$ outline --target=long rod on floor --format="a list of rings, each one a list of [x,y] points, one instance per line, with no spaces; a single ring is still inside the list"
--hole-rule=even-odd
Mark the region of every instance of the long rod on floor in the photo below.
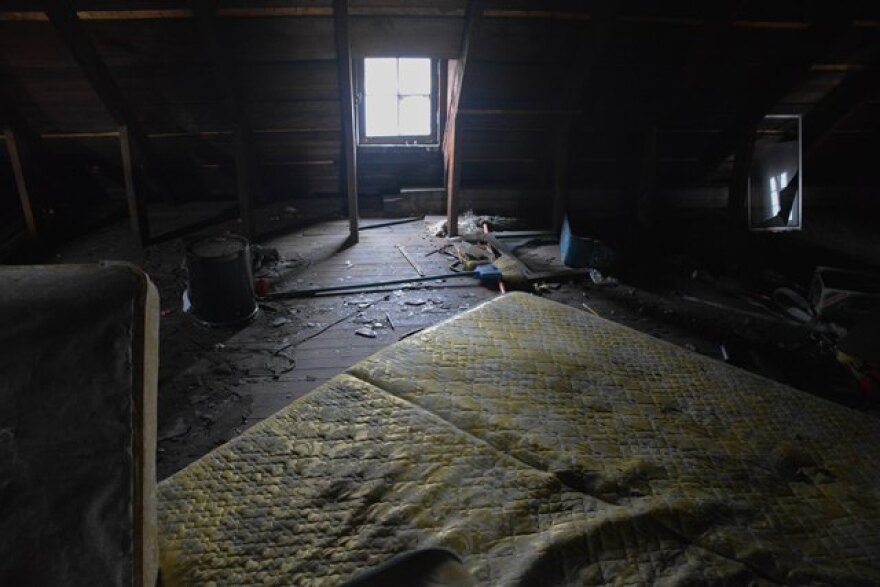
[[[294,290],[270,294],[260,299],[271,300],[310,297],[320,294],[358,289],[381,287],[438,280],[469,277],[478,279],[481,284],[497,284],[503,277],[502,273],[495,265],[487,264],[478,267],[472,271],[459,272],[387,281],[381,281],[343,285],[330,287],[302,290]]]
[[[320,288],[300,290],[295,290],[273,293],[271,293],[261,299],[266,300],[271,300],[310,297],[321,294],[326,293],[356,289],[388,286],[430,281],[441,279],[447,279],[467,277],[476,278],[481,278],[481,272],[474,271],[452,273],[433,275],[428,276],[395,280],[360,283]]]

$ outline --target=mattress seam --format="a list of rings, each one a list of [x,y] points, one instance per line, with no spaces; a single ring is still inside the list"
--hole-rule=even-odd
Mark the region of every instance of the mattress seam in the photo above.
[[[531,469],[549,474],[564,488],[593,499],[606,506],[625,509],[626,506],[605,500],[586,491],[576,488],[565,482],[548,469],[539,467],[505,451],[488,441],[462,428],[428,408],[392,392],[376,382],[370,380],[367,376],[354,372],[355,365],[352,369],[343,373],[353,378],[388,396],[392,397],[411,406],[445,424],[466,437],[490,448],[493,452],[504,456]],[[770,576],[746,562],[717,551],[688,538],[674,529],[652,518],[650,522],[670,535],[681,540],[686,544],[695,547],[724,559],[738,563],[753,572],[756,576],[779,585],[785,584],[778,579]]]

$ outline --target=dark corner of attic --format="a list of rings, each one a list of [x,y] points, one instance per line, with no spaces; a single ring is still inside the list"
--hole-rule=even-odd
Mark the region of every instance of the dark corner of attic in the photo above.
[[[0,560],[0,585],[534,585],[694,583],[701,584],[880,584],[880,203],[875,163],[880,129],[880,6],[864,2],[616,2],[608,0],[326,0],[150,2],[16,0],[0,6]]]

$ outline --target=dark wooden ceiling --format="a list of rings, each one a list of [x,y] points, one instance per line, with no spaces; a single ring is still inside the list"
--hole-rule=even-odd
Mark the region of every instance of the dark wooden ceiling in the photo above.
[[[459,106],[461,180],[465,186],[550,185],[561,149],[567,158],[566,182],[583,186],[613,185],[640,172],[646,134],[654,137],[658,182],[674,185],[698,184],[724,168],[738,141],[762,115],[774,111],[804,114],[808,157],[822,181],[842,183],[877,142],[880,111],[877,64],[880,41],[880,3],[799,1],[493,1],[484,2]],[[87,1],[49,3],[68,7],[76,22],[61,25],[39,0],[4,1],[0,13],[0,123],[31,143],[39,156],[70,175],[120,177],[119,125],[129,126],[135,145],[145,153],[159,193],[164,180],[183,187],[177,198],[235,200],[236,130],[244,123],[252,134],[253,156],[263,187],[261,201],[300,197],[330,197],[343,193],[344,159],[333,8],[331,0],[193,3],[166,1]],[[350,48],[353,60],[369,56],[424,56],[442,60],[460,57],[466,0],[349,0]],[[362,195],[443,183],[443,156],[440,149],[372,149],[360,148],[358,176]],[[218,77],[217,59],[229,61]],[[204,26],[213,27],[214,47]]]

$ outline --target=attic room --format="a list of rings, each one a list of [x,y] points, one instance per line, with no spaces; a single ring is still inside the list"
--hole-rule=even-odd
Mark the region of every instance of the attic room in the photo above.
[[[0,585],[413,585],[880,584],[880,185],[876,173],[880,132],[880,4],[874,2],[617,0],[193,0],[6,0],[0,8]]]

